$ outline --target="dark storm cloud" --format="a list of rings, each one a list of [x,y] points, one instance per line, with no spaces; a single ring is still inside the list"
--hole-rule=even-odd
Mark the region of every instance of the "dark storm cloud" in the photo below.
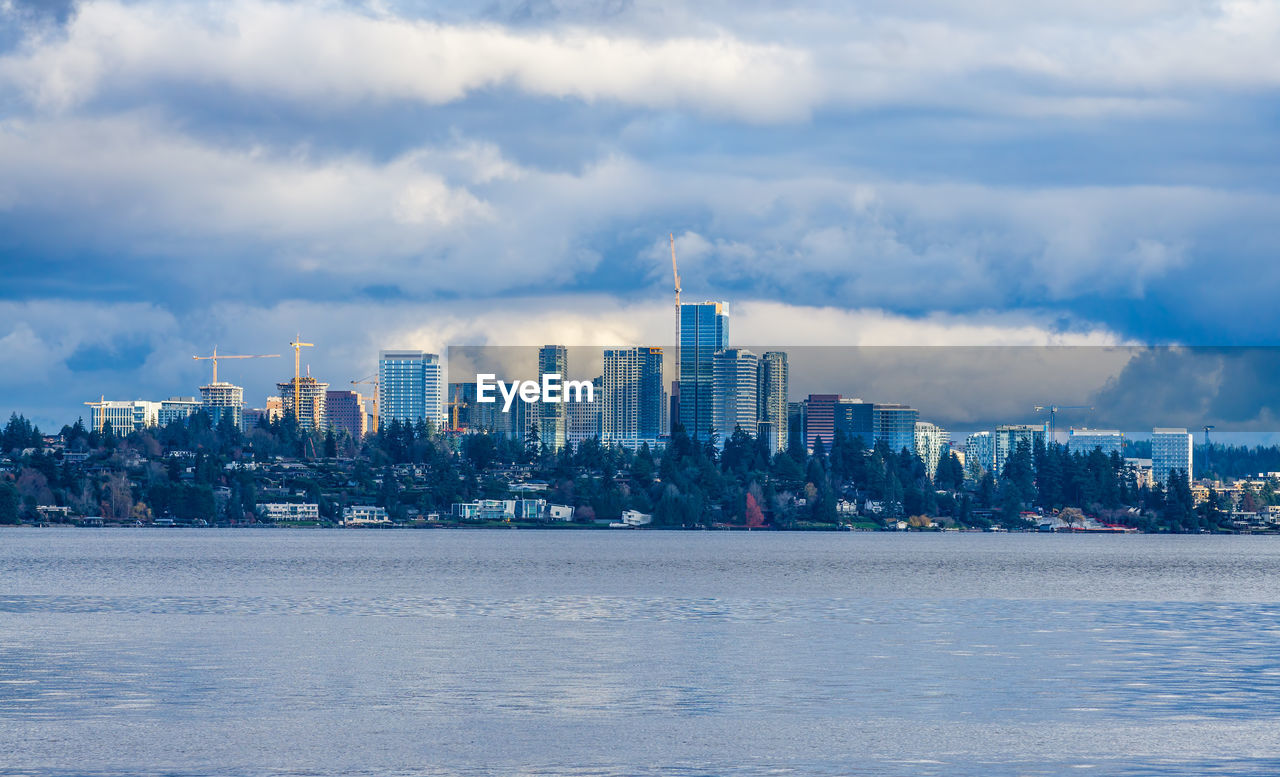
[[[66,374],[69,356],[104,339],[137,337],[136,324],[107,311],[147,310],[157,339],[191,348],[259,336],[246,321],[276,320],[281,311],[344,310],[329,337],[351,373],[363,355],[443,311],[480,316],[517,298],[576,308],[574,296],[641,306],[666,297],[670,281],[665,234],[675,231],[688,293],[799,308],[868,309],[918,322],[936,313],[974,322],[976,342],[1005,342],[985,321],[1032,322],[1036,337],[1097,331],[1103,341],[1270,344],[1280,328],[1270,297],[1280,278],[1272,260],[1280,234],[1280,161],[1274,153],[1280,12],[1267,1],[1208,6],[1191,0],[1064,4],[1040,1],[815,3],[534,0],[298,4],[237,0],[225,3],[92,0],[78,5],[0,2],[0,297],[33,318],[0,321],[0,357],[20,370]],[[130,396],[168,392],[162,356],[152,353],[141,366],[123,357],[116,390]],[[35,388],[0,384],[0,399],[14,406],[53,400]],[[418,312],[379,319],[386,330],[370,331],[364,305]],[[97,391],[68,382],[65,408]]]

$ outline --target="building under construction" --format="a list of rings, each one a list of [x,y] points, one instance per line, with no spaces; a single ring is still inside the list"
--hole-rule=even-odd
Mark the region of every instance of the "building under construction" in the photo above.
[[[304,430],[324,430],[328,428],[327,399],[328,383],[321,382],[308,375],[277,384],[285,416],[292,414],[296,416],[300,428]]]

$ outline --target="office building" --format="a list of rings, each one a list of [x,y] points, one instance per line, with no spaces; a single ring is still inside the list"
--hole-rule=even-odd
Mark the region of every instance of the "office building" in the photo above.
[[[124,436],[133,432],[157,426],[161,403],[141,400],[135,401],[105,401],[91,403],[91,429],[102,430],[108,422],[114,435]]]
[[[567,442],[568,402],[538,402],[533,405],[538,425],[540,440],[553,452],[558,452]],[[562,345],[545,345],[538,350],[538,380],[542,381],[542,376],[551,374],[559,375],[562,381],[568,380],[568,371],[567,348]]]
[[[592,382],[596,401],[574,401],[564,403],[560,406],[566,408],[566,443],[576,448],[587,440],[594,438],[598,440],[602,438],[602,421],[604,404],[598,400],[603,392],[603,377],[596,377]]]
[[[650,346],[637,347],[639,355],[639,397],[638,438],[642,441],[655,441],[669,432],[668,403],[665,388],[664,369],[663,365],[664,353],[662,347]]]
[[[328,383],[321,382],[309,375],[277,384],[284,414],[295,416],[300,429],[310,431],[323,431],[328,428],[327,401]],[[297,404],[295,408],[295,393]]]
[[[212,425],[216,428],[225,419],[238,429],[243,427],[242,411],[243,407],[243,388],[226,382],[219,381],[200,387],[201,397],[201,408],[208,416]]]
[[[713,427],[714,381],[715,353],[728,348],[728,316],[726,303],[718,302],[682,303],[680,314],[679,373],[679,421],[689,436],[695,439],[704,439]]]
[[[1017,451],[1019,446],[1025,443],[1029,446],[1033,456],[1036,449],[1045,446],[1047,424],[1039,425],[1002,425],[997,427],[994,436],[994,470],[993,474],[999,477],[1003,475],[1004,468],[1009,456]]]
[[[873,408],[873,431],[876,442],[884,441],[892,453],[898,453],[904,449],[911,453],[915,453],[915,427],[919,414],[918,410],[902,404],[876,403]]]
[[[867,447],[873,447],[875,440],[875,404],[856,398],[841,398],[834,407],[834,421],[835,429],[850,440],[861,438],[863,445]]]
[[[950,441],[950,435],[948,431],[930,422],[918,421],[915,424],[914,439],[914,446],[916,453],[924,463],[929,477],[933,479],[936,475],[939,463],[944,455],[949,455]]]
[[[834,439],[835,425],[835,407],[841,398],[839,394],[810,394],[804,402],[803,413],[803,424],[806,448],[812,453],[820,440],[823,451],[829,452]]]
[[[1151,436],[1152,463],[1151,468],[1153,480],[1167,488],[1170,475],[1176,471],[1184,472],[1189,483],[1193,478],[1193,435],[1184,428],[1154,428]]]
[[[601,441],[606,444],[636,447],[640,441],[655,442],[665,429],[665,410],[666,398],[663,390],[662,349],[654,347],[640,347],[604,350],[604,373],[598,400],[601,405]]]
[[[1096,449],[1109,456],[1113,453],[1123,453],[1124,434],[1117,430],[1100,430],[1084,428],[1071,428],[1068,433],[1067,447],[1069,452],[1073,454],[1089,454]]]
[[[201,409],[201,402],[194,397],[172,397],[160,402],[157,419],[157,425],[163,428],[176,421],[185,422],[193,415]]]
[[[748,349],[724,349],[713,356],[713,392],[712,427],[722,445],[739,427],[752,437],[756,436],[758,411],[757,393],[758,387],[758,357]]]
[[[363,398],[357,391],[335,390],[326,391],[325,404],[329,427],[337,434],[346,433],[357,441],[363,438],[367,429]]]
[[[989,431],[980,431],[969,435],[965,442],[965,469],[967,477],[975,481],[980,480],[985,473],[996,475],[995,468],[995,450],[994,435]]]
[[[420,421],[429,422],[436,430],[446,427],[445,400],[445,369],[438,354],[415,350],[384,350],[379,353],[379,423],[383,428],[394,421],[416,425]]]
[[[770,455],[786,450],[789,442],[788,403],[789,381],[789,367],[787,353],[778,351],[769,351],[764,353],[759,362],[757,392],[759,437],[765,440]]]

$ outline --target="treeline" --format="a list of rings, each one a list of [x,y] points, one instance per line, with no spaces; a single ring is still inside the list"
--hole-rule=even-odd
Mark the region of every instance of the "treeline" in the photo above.
[[[492,434],[442,435],[427,422],[408,424],[392,421],[359,442],[341,434],[304,430],[289,415],[242,432],[228,421],[214,425],[205,413],[197,413],[186,422],[119,437],[107,424],[99,433],[79,421],[61,430],[68,450],[89,453],[88,467],[68,467],[43,454],[25,456],[16,476],[0,477],[0,521],[32,520],[36,504],[70,505],[82,513],[148,520],[165,515],[207,520],[251,520],[263,487],[261,475],[225,466],[233,461],[312,460],[314,465],[288,477],[288,491],[320,504],[323,518],[336,518],[343,503],[373,501],[401,519],[411,511],[447,513],[453,503],[482,498],[507,498],[509,473],[516,468],[550,484],[545,495],[550,502],[574,506],[579,520],[618,519],[626,509],[652,514],[659,526],[701,526],[717,523],[794,528],[848,521],[929,519],[959,526],[1025,526],[1040,513],[1059,512],[1068,520],[1082,514],[1151,531],[1192,532],[1224,528],[1228,507],[1216,493],[1204,504],[1194,508],[1186,476],[1176,474],[1168,484],[1140,488],[1119,455],[1070,453],[1064,446],[1022,446],[1010,455],[1002,471],[969,483],[956,456],[944,456],[932,478],[918,455],[838,434],[809,453],[796,429],[788,449],[772,455],[763,441],[738,430],[721,445],[717,439],[695,440],[678,427],[665,449],[626,450],[591,440],[553,452],[534,427],[525,441]],[[1214,447],[1209,458],[1246,474],[1280,468],[1280,450]],[[16,413],[5,427],[0,442],[9,452],[39,447],[40,431]],[[1249,497],[1249,508],[1271,503],[1277,495],[1269,488]],[[145,462],[130,480],[123,476],[125,460]],[[213,493],[225,486],[221,505]],[[411,474],[395,465],[414,465]],[[355,463],[338,467],[339,457]],[[181,461],[166,454],[183,451]]]

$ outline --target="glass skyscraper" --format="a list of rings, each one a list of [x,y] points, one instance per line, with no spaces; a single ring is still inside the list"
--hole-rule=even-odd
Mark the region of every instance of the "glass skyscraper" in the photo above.
[[[705,438],[713,427],[714,381],[714,362],[716,353],[728,346],[728,315],[725,302],[704,302],[681,304],[679,356],[679,422],[690,436],[696,439]]]
[[[563,402],[556,403],[538,402],[535,407],[540,442],[554,452],[560,451],[566,445],[567,437],[568,406]],[[538,350],[538,378],[540,382],[543,375],[554,374],[559,375],[562,382],[568,379],[567,348],[562,345],[545,345]]]
[[[759,434],[765,441],[771,454],[787,450],[789,442],[788,405],[789,383],[789,370],[787,353],[778,351],[768,351],[763,354],[759,363],[757,396],[758,410]]]
[[[384,426],[394,420],[414,424],[423,420],[431,421],[438,430],[445,427],[445,382],[444,367],[438,354],[414,350],[387,350],[379,353],[379,408],[380,422]]]
[[[712,427],[721,445],[739,428],[751,436],[756,436],[758,419],[758,357],[747,349],[726,349],[715,354],[713,369],[714,398],[712,405]]]

